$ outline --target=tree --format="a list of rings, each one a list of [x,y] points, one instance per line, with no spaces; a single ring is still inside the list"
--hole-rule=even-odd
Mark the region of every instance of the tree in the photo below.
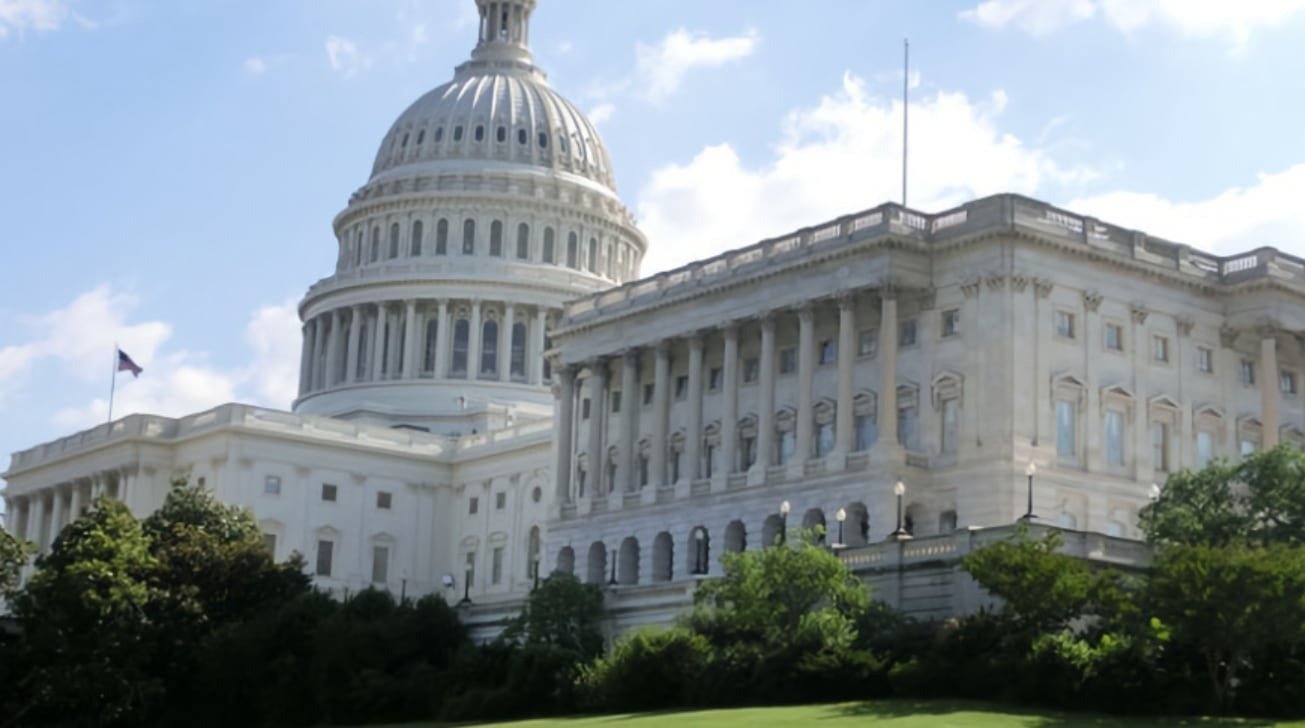
[[[574,575],[559,571],[544,579],[528,598],[520,614],[510,622],[503,635],[505,641],[525,645],[545,645],[574,652],[580,659],[587,660],[601,654],[603,645],[602,622],[605,616],[603,592],[596,585],[583,583]]]
[[[11,534],[7,530],[0,529],[0,599],[10,599],[18,587],[21,576],[21,570],[35,550],[34,545]]]

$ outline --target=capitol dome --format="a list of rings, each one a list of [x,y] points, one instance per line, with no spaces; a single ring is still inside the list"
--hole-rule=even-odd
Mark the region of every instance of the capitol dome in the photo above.
[[[313,284],[299,306],[304,328],[300,394],[294,411],[455,434],[548,418],[552,407],[549,332],[567,301],[636,279],[647,244],[616,192],[610,159],[593,123],[551,87],[529,52],[529,21],[537,0],[475,0],[480,16],[478,40],[469,60],[457,67],[452,80],[423,95],[400,114],[383,137],[370,176],[334,220],[338,260],[334,274]]]

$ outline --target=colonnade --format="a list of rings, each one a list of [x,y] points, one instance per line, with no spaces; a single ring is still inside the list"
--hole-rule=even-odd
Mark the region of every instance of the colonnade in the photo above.
[[[545,379],[543,356],[550,309],[542,306],[523,306],[510,302],[485,302],[480,300],[410,299],[361,304],[324,311],[308,319],[303,327],[300,381],[300,395],[344,385],[396,380],[463,378],[467,379],[523,383],[541,387]]]
[[[7,526],[10,533],[35,544],[40,552],[46,552],[63,528],[82,515],[94,500],[105,495],[127,503],[132,477],[125,471],[108,471],[95,473],[73,481],[17,494],[7,494],[6,499]]]

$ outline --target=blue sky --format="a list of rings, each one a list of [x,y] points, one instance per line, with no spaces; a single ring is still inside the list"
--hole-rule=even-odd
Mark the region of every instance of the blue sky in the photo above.
[[[1305,255],[1305,0],[1020,0],[759,2],[755,0],[540,0],[532,30],[535,55],[556,88],[596,118],[614,160],[621,194],[651,239],[645,274],[897,197],[899,184],[901,39],[912,42],[912,206],[933,210],[996,191],[1015,190],[1220,253],[1266,244]],[[474,0],[0,0],[0,215],[4,221],[0,324],[0,453],[8,453],[103,421],[115,339],[147,369],[141,379],[120,378],[116,414],[143,410],[176,416],[234,399],[285,408],[294,392],[299,345],[294,303],[312,281],[329,274],[335,258],[330,221],[367,177],[377,145],[393,119],[421,93],[449,79],[475,42]]]

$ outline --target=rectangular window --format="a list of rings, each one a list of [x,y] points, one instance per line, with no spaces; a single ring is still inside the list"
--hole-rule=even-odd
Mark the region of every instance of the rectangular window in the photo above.
[[[264,533],[262,537],[263,548],[270,554],[275,555],[277,539],[276,534],[270,533]]]
[[[392,503],[392,496],[391,492],[381,491],[377,493],[377,499],[376,504],[378,509],[382,509],[387,510],[391,509]]]
[[[958,309],[950,309],[942,312],[941,317],[941,335],[944,339],[950,337],[960,334],[960,313]]]
[[[871,447],[877,438],[877,425],[873,416],[864,414],[860,414],[855,416],[856,444],[856,451],[866,451]]]
[[[645,384],[643,387],[643,393],[642,402],[644,406],[649,405],[652,403],[654,391],[654,384]]]
[[[496,510],[504,510],[506,506],[506,491],[500,491],[495,494],[495,506]]]
[[[861,330],[858,335],[858,356],[874,356],[877,352],[878,330],[875,328]]]
[[[1076,407],[1072,402],[1061,400],[1055,403],[1057,455],[1062,458],[1074,458],[1076,454]]]
[[[790,347],[779,350],[779,366],[780,374],[789,374],[795,372],[797,367],[797,353],[795,348]]]
[[[827,365],[835,363],[837,358],[837,351],[836,344],[832,339],[828,339],[821,342],[819,346],[819,365]]]
[[[372,583],[384,583],[388,581],[388,572],[389,548],[385,546],[373,546],[373,553],[372,576]]]
[[[1255,360],[1245,359],[1240,360],[1239,381],[1245,386],[1255,386]]]
[[[913,405],[898,408],[897,435],[898,442],[907,450],[912,451],[918,450],[916,441],[918,417],[917,408]]]
[[[333,542],[328,540],[319,540],[317,544],[316,564],[315,573],[317,576],[330,577],[332,569],[333,546]]]
[[[1158,471],[1169,472],[1169,427],[1167,423],[1155,422],[1151,426],[1152,430],[1153,468]]]
[[[1055,313],[1055,329],[1058,336],[1071,339],[1075,337],[1075,315],[1070,312],[1057,310]]]
[[[788,463],[792,456],[795,450],[795,433],[792,430],[779,432],[779,437],[776,443],[777,450],[776,465],[784,465]]]
[[[901,322],[899,330],[899,347],[907,347],[915,345],[917,340],[917,324],[914,318]]]
[[[1123,331],[1122,326],[1117,324],[1106,323],[1104,333],[1104,345],[1107,350],[1116,351],[1123,351]]]
[[[472,496],[474,497],[469,498],[468,507],[469,508],[468,513],[471,514],[476,514],[478,511],[478,497]]]
[[[834,426],[830,423],[818,423],[814,434],[816,455],[818,457],[826,457],[833,449],[835,440],[834,431]]]
[[[497,585],[501,583],[503,572],[503,567],[504,547],[499,546],[494,548],[492,552],[491,575],[491,583]]]
[[[581,420],[587,420],[590,416],[591,402],[590,398],[582,398],[581,407]]]
[[[1213,373],[1213,353],[1212,349],[1205,347],[1198,347],[1196,351],[1197,363],[1197,370],[1203,373]]]
[[[1152,341],[1152,348],[1153,360],[1159,362],[1169,362],[1169,338],[1162,336],[1153,336]]]
[[[942,400],[941,434],[940,451],[944,454],[955,454],[957,447],[959,419],[959,402],[955,398]]]
[[[327,502],[337,502],[338,489],[336,485],[330,484],[323,484],[321,487],[321,500]]]
[[[676,377],[675,386],[675,398],[678,400],[682,400],[686,398],[687,395],[688,375],[681,375]]]
[[[281,478],[278,476],[270,476],[265,477],[264,493],[272,495],[279,495],[281,492]]]
[[[621,409],[622,392],[618,390],[610,393],[609,397],[611,402],[611,413],[619,413]]]
[[[746,469],[750,468],[755,464],[756,458],[756,438],[753,436],[743,436],[740,441],[740,454],[742,469]]]
[[[1255,440],[1243,438],[1239,444],[1239,451],[1242,456],[1248,456],[1254,454],[1258,448]]]
[[[1204,468],[1213,458],[1213,437],[1211,433],[1207,431],[1198,431],[1196,443],[1196,464],[1198,468]]]
[[[1121,467],[1125,465],[1124,442],[1124,413],[1116,410],[1107,410],[1105,414],[1105,440],[1107,465]]]
[[[759,359],[755,357],[751,357],[744,360],[743,365],[743,383],[753,383],[759,378]]]
[[[723,369],[720,367],[714,367],[709,370],[708,385],[710,391],[719,391],[723,385]]]
[[[1287,370],[1280,370],[1280,391],[1284,394],[1292,395],[1296,394],[1296,378],[1295,373]]]

